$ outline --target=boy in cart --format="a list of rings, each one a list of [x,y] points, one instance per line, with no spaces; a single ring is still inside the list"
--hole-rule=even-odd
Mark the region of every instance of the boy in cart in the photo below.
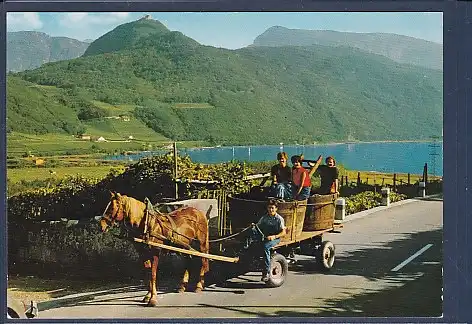
[[[260,218],[257,224],[253,224],[252,230],[246,246],[247,248],[253,242],[262,242],[262,246],[264,263],[264,269],[262,273],[261,281],[267,282],[269,280],[270,266],[270,249],[282,241],[279,239],[285,235],[285,226],[284,219],[277,212],[277,200],[269,200],[267,207],[267,214],[266,214]]]

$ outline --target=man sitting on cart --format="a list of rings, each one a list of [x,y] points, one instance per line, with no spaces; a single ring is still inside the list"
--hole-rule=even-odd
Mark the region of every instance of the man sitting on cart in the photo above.
[[[257,242],[262,242],[264,263],[264,268],[261,280],[265,282],[269,281],[270,265],[270,250],[280,242],[280,238],[285,235],[285,225],[283,217],[277,213],[277,201],[272,199],[267,203],[267,214],[261,217],[257,224],[253,224],[252,231],[249,239],[248,246],[252,241]]]
[[[286,152],[279,152],[277,155],[278,164],[272,166],[271,171],[272,182],[271,191],[270,195],[274,197],[287,200],[292,198],[292,192],[291,177],[292,170],[287,164],[288,156]]]

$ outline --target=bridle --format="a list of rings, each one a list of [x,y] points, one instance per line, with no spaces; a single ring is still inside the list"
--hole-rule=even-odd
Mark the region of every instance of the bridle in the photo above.
[[[112,203],[113,200],[117,200],[116,198],[112,198],[114,199],[110,200],[105,209],[102,215],[102,220],[106,220],[105,221],[107,225],[105,232],[111,227],[113,227],[117,226],[117,221],[119,221],[123,220],[124,215],[123,210],[123,205],[120,201],[118,204],[118,207],[116,211],[116,212],[109,216],[107,214],[109,208]]]

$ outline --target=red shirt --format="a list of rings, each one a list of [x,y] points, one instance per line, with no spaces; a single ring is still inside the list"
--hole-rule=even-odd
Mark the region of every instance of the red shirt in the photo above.
[[[311,187],[311,180],[309,176],[308,172],[305,168],[301,167],[299,168],[293,168],[292,171],[292,179],[293,183],[299,187],[300,187],[302,176],[304,172],[306,175],[305,180],[302,186],[303,187]]]

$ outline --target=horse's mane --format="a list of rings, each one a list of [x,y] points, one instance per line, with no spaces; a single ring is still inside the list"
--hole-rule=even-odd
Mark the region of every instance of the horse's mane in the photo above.
[[[139,200],[129,196],[123,195],[121,195],[122,202],[123,208],[123,212],[128,215],[131,215],[132,212],[134,216],[135,215],[138,214],[142,205],[145,209],[147,207],[145,203]],[[157,214],[163,216],[164,214],[157,209],[152,207],[152,211]],[[141,216],[144,216],[144,212],[143,215]]]
[[[132,197],[127,196],[125,195],[121,195],[120,199],[123,207],[123,211],[125,215],[129,215],[129,216],[133,215],[137,215],[139,212],[140,206],[141,208],[140,204],[145,204],[140,201]]]

